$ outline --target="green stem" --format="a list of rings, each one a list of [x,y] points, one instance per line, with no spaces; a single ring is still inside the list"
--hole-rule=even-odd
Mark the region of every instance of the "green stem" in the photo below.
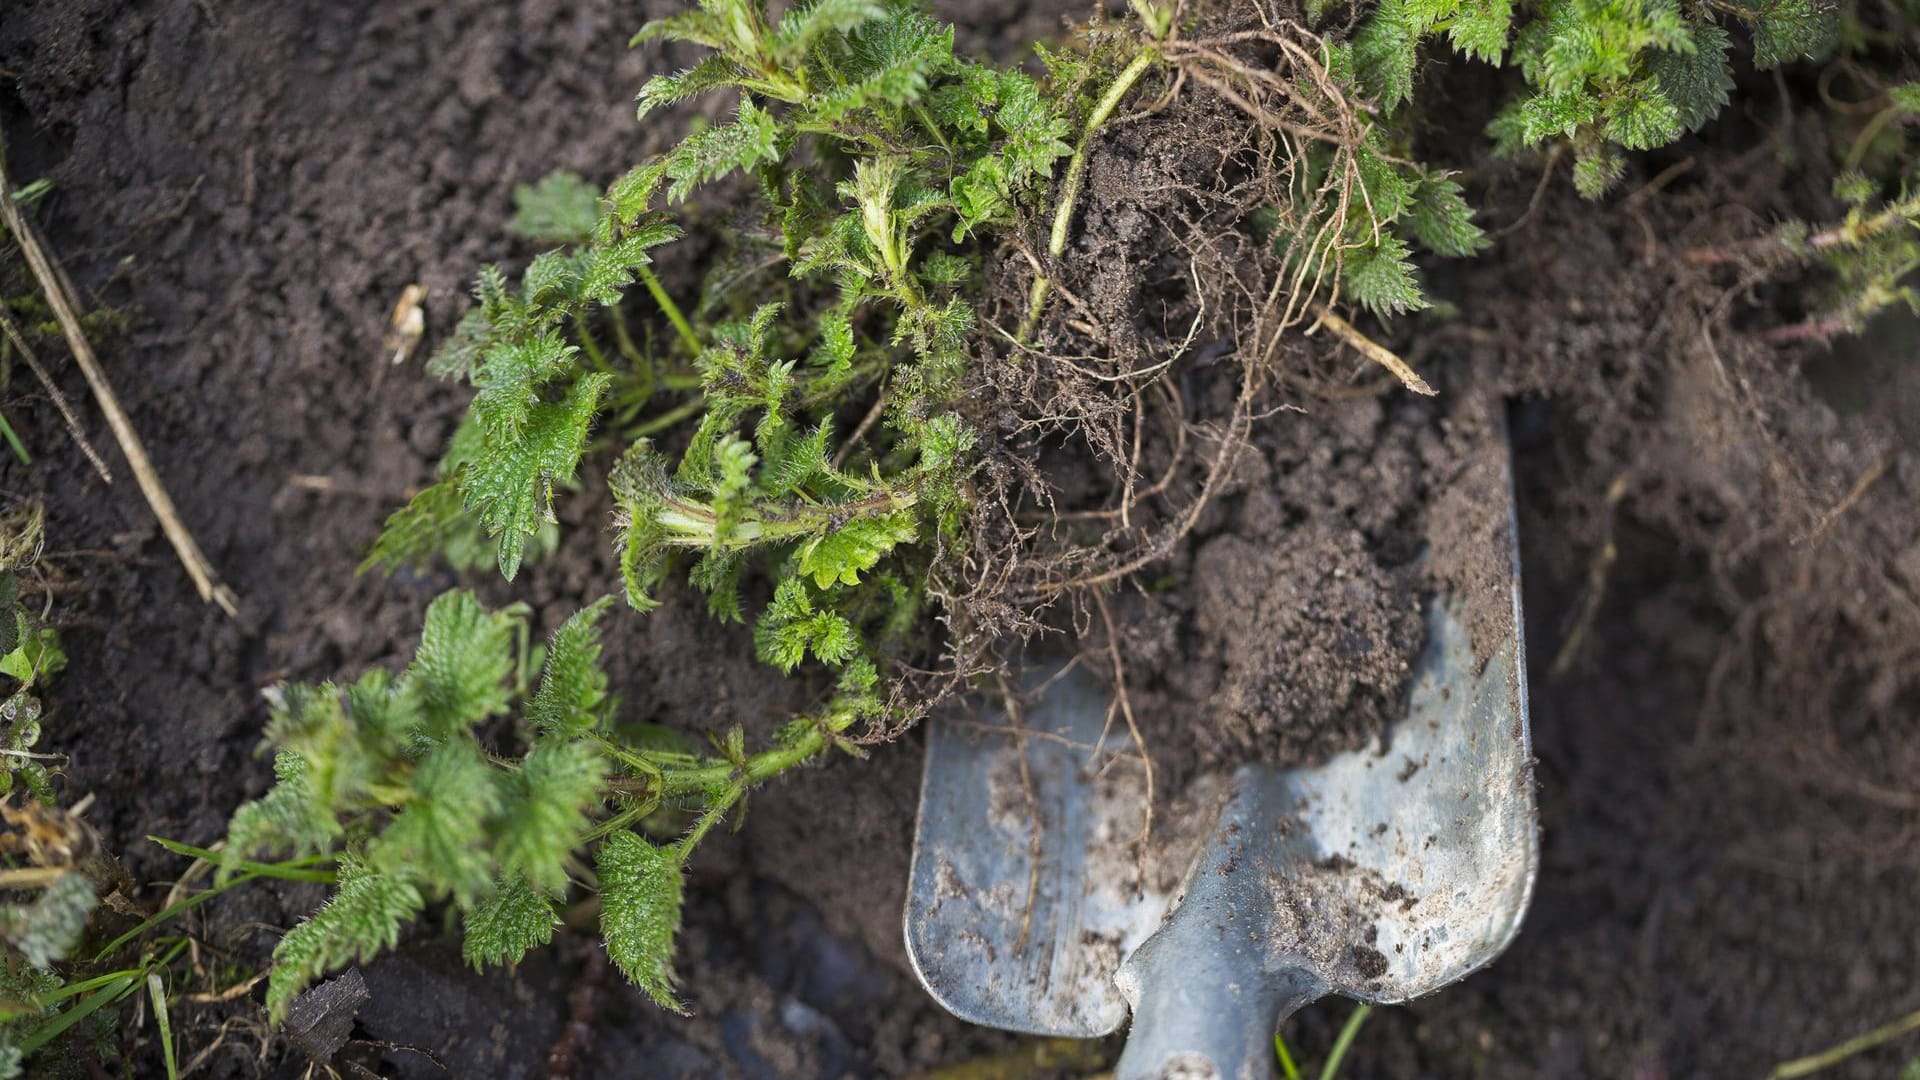
[[[675,843],[678,861],[684,866],[694,850],[707,833],[738,803],[744,791],[744,786],[736,782],[722,797],[715,799],[699,817],[691,830]]]
[[[222,853],[157,836],[148,836],[149,840],[178,855],[205,860],[256,876],[295,881],[334,883],[338,876],[332,871],[311,868],[327,860],[327,856],[320,855],[308,856],[280,863],[263,863],[245,860],[230,860]]]
[[[648,436],[667,429],[700,413],[706,406],[706,401],[702,398],[693,398],[636,426],[628,431],[628,436],[633,439]]]
[[[1794,1080],[1829,1068],[1865,1051],[1913,1032],[1920,1031],[1920,1010],[1882,1026],[1844,1041],[1822,1052],[1779,1064],[1768,1075],[1768,1080]]]
[[[741,766],[723,762],[697,768],[664,773],[660,779],[663,794],[685,794],[738,780],[745,787],[755,786],[816,756],[830,745],[826,732],[817,726],[788,745],[765,750],[750,756]]]
[[[1056,259],[1063,255],[1069,236],[1078,196],[1084,177],[1088,152],[1094,136],[1145,71],[1158,59],[1157,51],[1149,47],[1144,49],[1122,70],[1096,104],[1071,157],[1052,225],[1048,248],[1049,255]],[[1029,310],[1018,338],[1025,342],[1036,329],[1051,288],[1051,282],[1042,274],[1037,276],[1030,294]]]
[[[28,1056],[104,1006],[131,994],[143,985],[148,974],[164,969],[187,948],[187,939],[180,939],[158,958],[137,968],[111,973],[68,986],[41,999],[42,1005],[50,1005],[61,999],[92,990],[86,998],[24,1037],[16,1044],[24,1057]]]
[[[1320,1080],[1334,1080],[1345,1057],[1352,1045],[1359,1031],[1371,1012],[1371,1006],[1363,1003],[1357,1005],[1339,1032],[1320,1073]]]
[[[584,314],[575,313],[574,319],[576,334],[589,360],[597,371],[605,372],[610,370],[603,351],[592,333]]]
[[[1302,1080],[1301,1072],[1293,1059],[1281,1034],[1276,1032],[1274,1039],[1274,1045],[1275,1053],[1281,1067],[1285,1080]]]
[[[952,145],[921,103],[916,100],[911,107],[914,114],[920,121],[924,128],[935,137],[950,158],[954,155],[954,150]]]
[[[624,313],[616,306],[611,312],[611,321],[618,351],[629,364],[632,372],[629,381],[633,388],[625,395],[635,412],[650,400],[655,388],[655,372],[652,360],[637,347],[627,327]]]
[[[702,350],[702,343],[679,307],[667,293],[655,274],[647,266],[639,267],[638,275],[656,302],[672,324],[691,354],[697,356]]]
[[[613,311],[612,323],[618,350],[637,370],[644,369],[651,374],[651,364],[635,343],[626,325],[626,320],[617,307]]]

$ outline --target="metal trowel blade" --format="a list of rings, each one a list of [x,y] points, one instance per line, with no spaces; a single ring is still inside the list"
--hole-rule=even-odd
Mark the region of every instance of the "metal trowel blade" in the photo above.
[[[1142,998],[1183,979],[1216,978],[1277,965],[1305,969],[1315,995],[1331,990],[1372,1002],[1402,1002],[1460,979],[1498,956],[1517,931],[1536,876],[1537,844],[1516,560],[1509,557],[1509,577],[1489,583],[1482,601],[1511,605],[1510,629],[1478,659],[1467,626],[1468,597],[1440,595],[1427,607],[1427,642],[1414,667],[1408,713],[1372,745],[1305,769],[1248,768],[1196,784],[1157,824],[1149,853],[1135,848],[1147,795],[1126,728],[1109,722],[1110,691],[1089,675],[1071,668],[1042,687],[1020,716],[938,717],[930,728],[905,920],[907,948],[919,977],[938,1002],[963,1019],[1012,1031],[1092,1038],[1119,1029]],[[1210,940],[1234,936],[1224,960],[1216,942],[1211,960],[1183,955],[1181,925],[1204,921]],[[1480,534],[1514,554],[1510,490],[1503,505],[1485,507],[1490,527]]]

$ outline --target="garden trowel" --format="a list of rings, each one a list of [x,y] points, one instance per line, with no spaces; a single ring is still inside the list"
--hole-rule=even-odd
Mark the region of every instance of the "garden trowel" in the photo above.
[[[948,1010],[971,1022],[1031,1034],[1093,1038],[1132,1022],[1116,1080],[1256,1080],[1272,1075],[1274,1032],[1291,1012],[1331,991],[1371,1003],[1397,1003],[1432,992],[1486,965],[1513,940],[1529,900],[1538,860],[1511,487],[1504,480],[1486,486],[1485,527],[1461,531],[1499,549],[1472,596],[1442,591],[1426,605],[1427,641],[1413,668],[1407,713],[1371,745],[1308,768],[1247,767],[1198,781],[1154,821],[1151,843],[1138,843],[1148,796],[1125,724],[1110,722],[1111,690],[1079,667],[1060,668],[1038,681],[1018,716],[942,717],[931,724],[905,919],[908,953],[924,985]]]

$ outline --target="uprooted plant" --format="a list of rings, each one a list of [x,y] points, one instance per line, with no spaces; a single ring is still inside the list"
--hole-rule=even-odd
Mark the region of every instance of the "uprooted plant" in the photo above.
[[[1353,389],[1342,349],[1388,369],[1387,383],[1432,395],[1433,385],[1355,324],[1428,307],[1414,252],[1465,258],[1487,244],[1456,181],[1415,153],[1416,66],[1422,41],[1443,32],[1466,57],[1518,66],[1527,89],[1490,131],[1501,150],[1571,146],[1580,190],[1597,196],[1621,175],[1620,151],[1670,143],[1725,103],[1732,24],[1749,29],[1762,65],[1821,47],[1828,5],[1789,0],[1494,3],[1391,0],[1372,9],[1327,4],[1176,7],[1136,0],[1134,21],[1092,26],[1065,48],[1041,51],[1042,77],[956,55],[952,31],[904,2],[813,0],[772,17],[758,0],[708,0],[637,35],[702,46],[706,58],[641,89],[641,116],[703,93],[736,93],[737,109],[595,192],[564,174],[521,192],[520,232],[561,246],[535,257],[515,282],[497,266],[481,271],[472,308],[431,366],[477,391],[435,482],[390,519],[370,565],[493,560],[508,579],[555,543],[554,489],[569,484],[599,431],[622,449],[610,481],[626,603],[644,613],[682,575],[720,621],[752,622],[759,658],[784,672],[824,668],[834,688],[763,748],[729,732],[706,754],[624,736],[597,655],[603,601],[556,632],[536,684],[523,612],[489,612],[466,592],[440,597],[405,673],[275,692],[271,730],[279,785],[235,816],[225,859],[289,850],[338,858],[339,891],[277,948],[269,1004],[276,1016],[322,972],[388,947],[430,901],[460,910],[473,963],[511,962],[548,938],[576,886],[596,889],[610,955],[656,1002],[675,1008],[671,957],[687,855],[762,780],[839,747],[853,751],[901,732],[953,689],[1002,671],[1007,646],[1102,605],[1102,590],[1151,566],[1191,532],[1258,422],[1297,395]],[[1180,158],[1128,144],[1152,204],[1124,242],[1086,224],[1098,160],[1131,129],[1180,133]],[[653,252],[682,235],[672,206],[715,184],[751,200],[723,236],[701,237],[710,270],[698,295],[653,268]],[[1152,248],[1150,292],[1079,287],[1123,244]],[[1051,468],[1061,456],[1096,465],[1097,490],[1062,496]],[[519,722],[498,742],[480,736],[517,702]],[[639,283],[660,318],[629,294]]]

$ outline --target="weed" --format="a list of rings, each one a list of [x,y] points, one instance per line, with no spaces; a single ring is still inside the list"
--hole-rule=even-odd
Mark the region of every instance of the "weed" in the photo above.
[[[1372,1013],[1372,1006],[1360,1002],[1355,1006],[1342,1026],[1318,1074],[1319,1080],[1335,1080],[1360,1030]],[[1294,1060],[1281,1033],[1276,1032],[1274,1036],[1275,1056],[1285,1080],[1302,1080],[1303,1074],[1299,1066]]]
[[[1457,180],[1413,153],[1415,74],[1424,43],[1441,34],[1464,57],[1516,66],[1527,88],[1490,129],[1499,150],[1571,146],[1577,186],[1595,196],[1619,179],[1627,151],[1662,145],[1705,123],[1727,100],[1731,24],[1752,33],[1761,67],[1826,49],[1829,4],[1798,0],[1489,3],[1389,0],[1324,37],[1293,21],[1225,31],[1170,6],[1138,0],[1133,21],[1095,25],[1062,50],[1040,50],[1043,76],[956,55],[953,31],[904,1],[811,0],[773,17],[758,0],[706,0],[635,35],[704,48],[701,60],[640,89],[642,118],[701,95],[731,93],[734,109],[598,191],[563,173],[519,189],[513,230],[548,246],[517,276],[483,267],[470,309],[428,368],[475,391],[432,483],[389,519],[366,567],[491,561],[509,581],[558,541],[555,505],[599,436],[619,450],[609,484],[626,605],[647,612],[670,579],[686,579],[718,621],[752,624],[758,658],[785,673],[811,667],[831,689],[760,748],[733,730],[703,753],[623,737],[597,656],[603,600],[557,631],[534,686],[523,611],[489,611],[464,591],[434,601],[411,665],[342,685],[280,687],[271,698],[277,787],[235,814],[222,860],[233,881],[267,851],[335,864],[335,895],[276,949],[268,1007],[276,1018],[321,973],[387,949],[430,903],[458,912],[473,964],[511,963],[549,939],[577,884],[597,892],[609,956],[657,1002],[678,1009],[672,957],[688,854],[759,782],[829,752],[897,735],[951,689],[998,668],[997,644],[1035,630],[1049,605],[1123,580],[1167,555],[1224,486],[1273,385],[1303,378],[1283,365],[1307,329],[1320,326],[1421,393],[1433,387],[1355,324],[1429,307],[1415,252],[1468,258],[1487,244]],[[1184,339],[1110,336],[1069,288],[1083,190],[1114,127],[1178,108],[1219,164],[1209,184],[1169,185],[1166,231],[1190,264],[1192,328]],[[1063,525],[1032,441],[1011,449],[1005,430],[1069,439],[1112,472],[1122,495],[1092,534]],[[704,287],[656,271],[654,256],[682,236],[674,205],[716,186],[749,208],[707,248]],[[1203,328],[1232,356],[1226,412],[1199,417],[1178,389]],[[1142,436],[1157,409],[1168,418],[1173,463],[1157,485],[1137,476]],[[1900,206],[1865,199],[1851,250],[1906,233],[1869,226]],[[1112,371],[1079,367],[1067,345],[1084,346]],[[513,735],[482,739],[509,715]]]
[[[1572,146],[1575,185],[1583,195],[1596,198],[1617,184],[1627,165],[1622,151],[1646,150],[1669,144],[1706,123],[1726,105],[1732,84],[1730,24],[1739,24],[1752,35],[1754,64],[1763,69],[1826,52],[1838,38],[1839,6],[1822,0],[1732,0],[1722,3],[1692,3],[1685,0],[1493,0],[1384,0],[1354,40],[1355,64],[1363,87],[1388,112],[1413,100],[1421,45],[1442,34],[1460,56],[1495,64],[1511,63],[1520,70],[1527,88],[1504,108],[1487,130],[1499,151],[1509,153],[1550,143]]]

